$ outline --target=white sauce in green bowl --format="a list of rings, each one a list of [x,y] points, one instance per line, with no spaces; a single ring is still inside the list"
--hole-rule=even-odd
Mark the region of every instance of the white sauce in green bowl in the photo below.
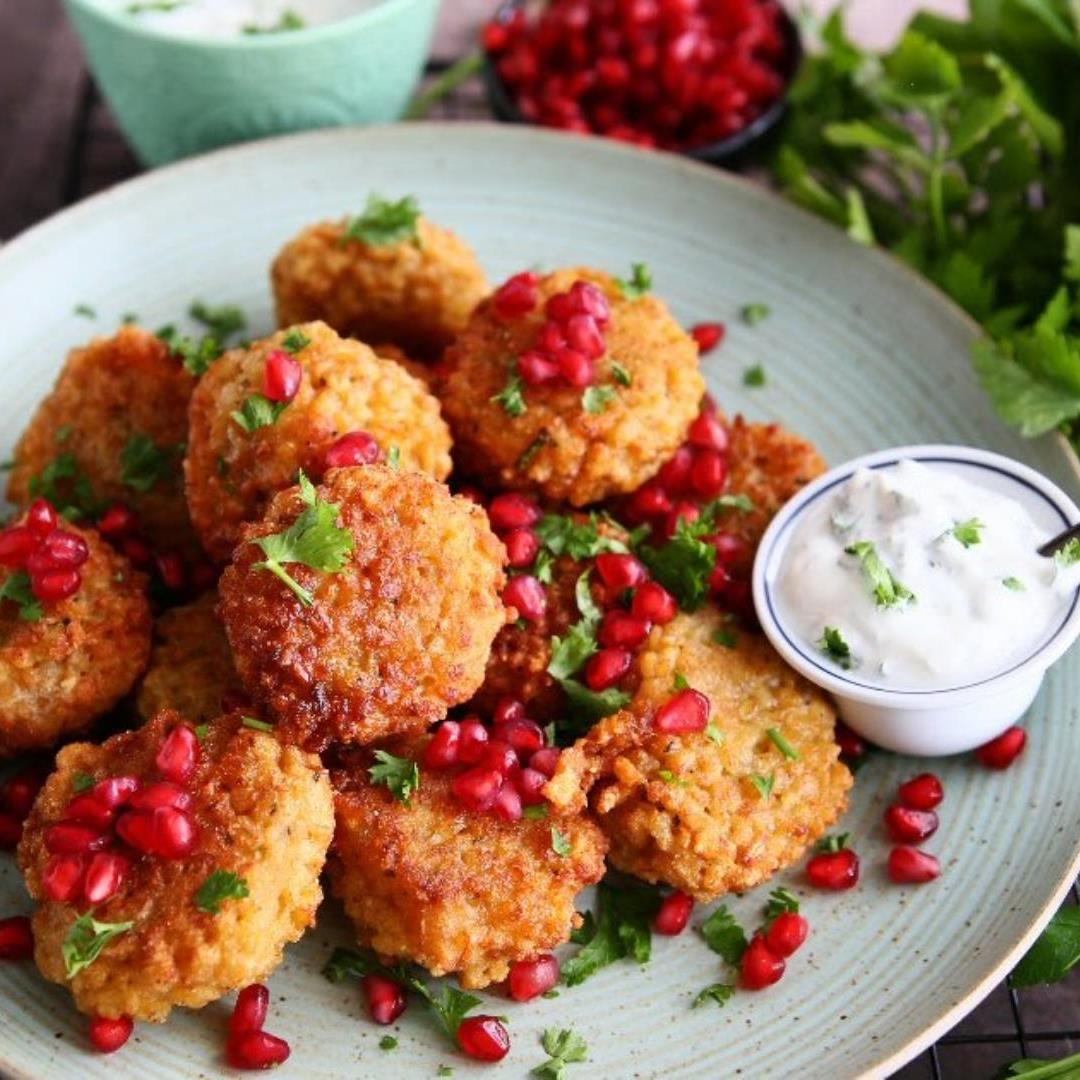
[[[382,0],[101,0],[101,6],[129,18],[150,29],[182,36],[212,37],[219,38],[293,31],[338,21],[374,8]]]

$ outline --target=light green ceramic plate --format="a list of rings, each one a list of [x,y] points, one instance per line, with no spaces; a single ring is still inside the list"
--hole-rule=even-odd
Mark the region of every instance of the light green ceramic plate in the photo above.
[[[260,328],[271,325],[267,266],[281,243],[307,222],[361,207],[368,192],[415,193],[430,216],[467,236],[495,280],[524,267],[590,263],[619,272],[644,259],[683,323],[720,318],[729,323],[728,341],[705,362],[711,387],[725,409],[782,421],[814,439],[833,463],[888,444],[970,442],[1023,458],[1075,493],[1077,486],[1065,448],[1055,440],[1023,443],[993,417],[968,368],[969,322],[943,298],[899,266],[743,181],[679,159],[521,128],[419,125],[296,136],[227,151],[140,179],[57,217],[0,252],[0,458],[7,453],[71,345],[114,328],[123,312],[136,311],[150,327],[176,318],[195,296],[244,305]],[[381,1030],[365,1019],[357,987],[327,985],[318,972],[332,945],[348,939],[334,903],[273,978],[271,1029],[292,1041],[283,1077],[430,1077],[445,1062],[460,1076],[521,1077],[544,1059],[537,1034],[550,1025],[573,1025],[589,1042],[591,1065],[571,1067],[570,1077],[845,1077],[888,1074],[970,1010],[1008,970],[1053,911],[1076,870],[1080,832],[1080,717],[1080,655],[1072,653],[1051,673],[1029,719],[1030,751],[1009,773],[991,775],[966,761],[937,762],[947,790],[940,832],[928,845],[943,861],[943,878],[922,890],[890,887],[882,869],[887,847],[878,822],[896,784],[926,763],[883,757],[861,771],[844,829],[852,832],[864,865],[864,881],[851,895],[805,897],[813,935],[775,989],[737,995],[726,1008],[689,1008],[695,991],[721,977],[720,963],[693,933],[658,942],[646,970],[622,962],[556,999],[523,1006],[495,998],[489,1011],[508,1014],[514,1049],[497,1068],[471,1066],[445,1044],[418,1006],[400,1023],[398,1050],[379,1051]],[[165,1028],[142,1025],[121,1055],[107,1059],[84,1053],[84,1026],[63,991],[39,981],[30,967],[3,966],[0,970],[0,1070],[12,1076],[183,1077],[220,1073],[226,1002],[197,1014],[177,1013]],[[6,859],[0,869],[0,908],[5,914],[29,907],[18,876]],[[750,300],[766,302],[773,314],[754,329],[741,326],[736,311]],[[767,889],[732,903],[747,924],[754,922]],[[760,362],[768,375],[764,389],[744,389],[742,371]],[[79,302],[97,308],[95,323],[72,314]],[[795,871],[782,882],[806,893]]]

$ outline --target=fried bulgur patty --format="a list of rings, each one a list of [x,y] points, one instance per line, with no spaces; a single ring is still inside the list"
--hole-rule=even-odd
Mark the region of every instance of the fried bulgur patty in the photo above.
[[[149,720],[164,708],[173,708],[194,725],[209,721],[221,713],[225,696],[241,690],[240,683],[233,664],[226,635],[216,613],[217,593],[210,591],[192,603],[163,612],[154,623],[153,646],[149,667],[139,689],[136,703],[139,714],[145,720]]]
[[[455,461],[461,469],[489,487],[535,491],[550,500],[582,506],[635,489],[654,474],[680,444],[697,412],[705,387],[694,342],[673,319],[665,305],[652,295],[627,300],[612,276],[590,269],[565,269],[545,276],[539,282],[539,306],[530,314],[508,319],[499,315],[490,299],[478,307],[467,328],[448,351],[440,370],[439,391],[455,440]],[[524,410],[512,415],[498,399],[514,376],[515,359],[534,346],[544,320],[543,306],[550,297],[566,291],[577,281],[589,282],[604,292],[612,315],[604,331],[606,351],[598,361],[592,396],[561,381],[547,385],[523,387]]]
[[[41,877],[50,857],[44,844],[47,827],[61,819],[83,773],[97,781],[115,775],[134,776],[145,782],[156,780],[155,757],[165,734],[182,719],[180,714],[164,711],[139,730],[114,736],[99,746],[80,742],[63,749],[26,825],[17,855],[30,892],[40,905],[33,918],[36,964],[47,980],[68,985],[81,1012],[162,1022],[174,1006],[198,1008],[232,990],[263,980],[281,961],[284,947],[312,925],[322,896],[319,878],[334,829],[331,785],[317,758],[279,743],[272,735],[243,726],[239,713],[219,718],[208,726],[194,775],[185,783],[197,832],[194,851],[174,860],[128,851],[132,863],[118,893],[93,908],[93,919],[103,923],[133,922],[131,929],[113,938],[91,964],[68,980],[62,946],[76,919],[88,906],[45,899]],[[198,893],[212,873],[233,872],[244,881],[249,895],[223,900],[216,915],[199,907]]]
[[[279,326],[320,319],[342,334],[370,342],[389,342],[424,360],[436,360],[465,326],[474,307],[490,292],[487,279],[471,248],[453,233],[420,217],[416,238],[380,245],[347,238],[348,220],[320,223],[306,229],[285,245],[272,264],[271,275]]]
[[[316,495],[338,509],[340,525],[353,537],[353,548],[340,572],[324,573],[293,563],[288,570],[314,598],[308,607],[276,576],[257,566],[264,554],[254,540],[286,529],[295,522],[304,505],[298,488],[276,495],[262,521],[246,529],[220,584],[220,610],[244,688],[277,717],[283,736],[310,749],[324,749],[330,742],[365,743],[395,734],[420,731],[443,717],[450,706],[466,702],[481,684],[492,641],[509,614],[501,600],[504,552],[481,508],[423,474],[374,465],[330,470]]]
[[[331,891],[340,898],[355,927],[359,943],[383,956],[414,961],[436,975],[456,973],[465,988],[479,988],[505,978],[513,961],[529,959],[564,943],[581,920],[574,908],[576,894],[602,877],[606,844],[600,830],[583,814],[555,811],[543,820],[504,821],[493,814],[468,811],[452,796],[450,775],[423,770],[419,787],[405,807],[386,787],[371,784],[363,767],[333,773],[337,824],[329,871]],[[553,850],[552,829],[557,828],[570,844],[570,854],[562,857]],[[411,752],[405,747],[406,756],[417,756],[422,739]]]
[[[44,494],[61,507],[68,498],[103,505],[121,501],[135,510],[144,533],[155,546],[195,554],[198,550],[184,498],[181,466],[188,429],[187,411],[195,380],[158,337],[130,325],[108,338],[98,338],[70,353],[51,393],[42,401],[17,446],[7,494],[13,503],[25,507],[35,494]],[[80,479],[92,489],[89,493],[80,490]]]
[[[79,567],[81,587],[67,599],[42,605],[39,619],[22,619],[18,604],[0,599],[0,759],[22,751],[52,747],[63,737],[84,731],[129,692],[145,669],[150,652],[152,620],[145,576],[133,570],[128,560],[92,531],[65,523],[63,529],[82,538],[89,548],[89,559]],[[0,566],[0,589],[16,572]]]
[[[587,736],[561,755],[556,774],[544,791],[555,804],[574,809],[587,799],[610,843],[609,857],[614,867],[651,882],[664,882],[705,902],[730,891],[747,891],[796,859],[835,822],[846,807],[846,793],[853,782],[834,740],[835,714],[826,696],[787,667],[763,637],[740,631],[734,649],[718,643],[715,635],[728,626],[722,614],[707,610],[654,629],[639,657],[641,683],[628,709],[600,721]],[[674,695],[677,674],[711,700],[711,727],[705,732],[673,735],[655,731],[652,721],[658,709]],[[783,742],[798,755],[792,759],[780,747]]]
[[[325,451],[342,435],[359,430],[373,436],[385,453],[396,447],[401,468],[424,471],[441,480],[450,473],[450,434],[441,417],[438,401],[397,362],[377,356],[366,344],[342,338],[322,322],[312,322],[293,328],[293,334],[308,342],[294,352],[303,370],[297,394],[273,421],[249,431],[236,417],[248,400],[262,392],[267,356],[285,346],[287,334],[282,331],[245,348],[230,350],[214,363],[201,379],[190,405],[190,440],[184,466],[191,517],[208,553],[219,562],[228,558],[244,524],[259,518],[273,494],[295,483],[300,469],[315,480],[323,475]]]

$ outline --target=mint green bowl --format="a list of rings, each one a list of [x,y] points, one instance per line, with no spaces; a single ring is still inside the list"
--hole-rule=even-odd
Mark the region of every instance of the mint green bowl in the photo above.
[[[107,10],[98,0],[64,0],[84,47],[92,72],[135,153],[145,165],[156,166],[229,144],[300,130],[391,121],[400,118],[415,87],[428,52],[440,0],[384,0],[375,7],[339,21],[286,33],[220,38],[179,36],[146,27],[125,13]]]

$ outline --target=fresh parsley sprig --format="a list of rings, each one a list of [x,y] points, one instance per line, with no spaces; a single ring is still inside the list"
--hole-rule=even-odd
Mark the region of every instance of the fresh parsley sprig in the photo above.
[[[232,871],[218,869],[213,871],[205,880],[197,892],[195,898],[196,907],[203,912],[214,915],[218,915],[225,900],[247,899],[251,894],[246,880]]]
[[[376,194],[370,194],[363,213],[349,220],[342,241],[356,240],[372,246],[385,246],[408,241],[419,244],[418,221],[422,213],[415,196],[407,195],[394,202]]]
[[[19,619],[25,622],[38,622],[44,614],[43,606],[33,593],[30,576],[25,570],[12,571],[0,586],[0,602],[7,600],[17,605]]]
[[[551,1028],[545,1030],[541,1037],[541,1045],[550,1058],[532,1070],[530,1074],[542,1080],[564,1080],[567,1065],[586,1061],[588,1052],[587,1043],[582,1037],[571,1029],[559,1029]]]
[[[68,979],[73,978],[96,961],[106,946],[113,940],[132,929],[134,921],[111,923],[102,922],[93,918],[93,912],[89,911],[78,917],[71,925],[61,945],[61,953]]]
[[[884,563],[872,542],[866,541],[858,541],[844,548],[846,553],[858,559],[861,564],[864,576],[874,596],[877,605],[881,607],[891,607],[905,601],[914,602],[916,598],[912,592],[897,579]]]
[[[373,783],[386,786],[397,800],[406,806],[410,805],[412,795],[420,788],[420,775],[417,762],[411,759],[398,757],[382,749],[373,752],[377,762],[369,767],[369,775]]]

